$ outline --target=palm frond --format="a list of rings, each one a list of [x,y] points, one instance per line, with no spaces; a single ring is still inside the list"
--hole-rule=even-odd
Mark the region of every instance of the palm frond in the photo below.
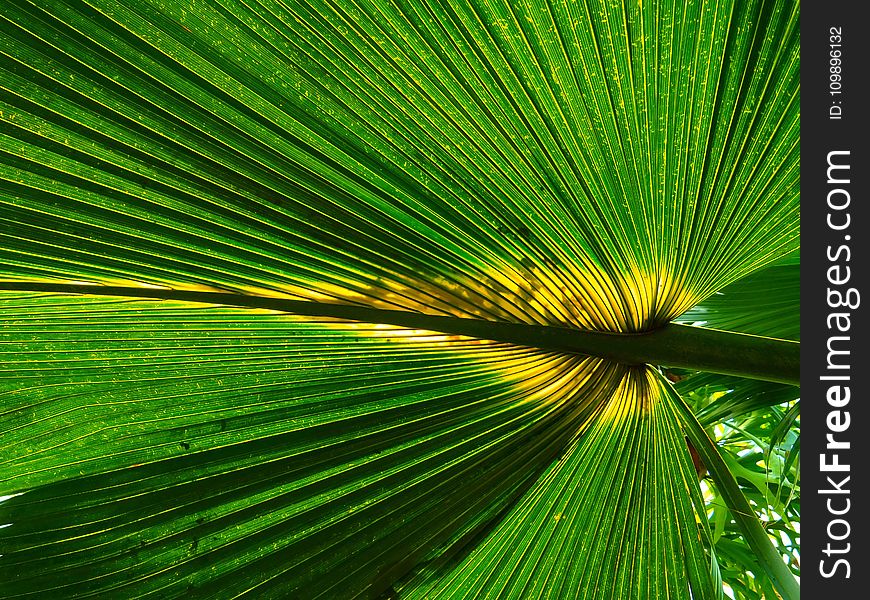
[[[719,593],[718,566],[683,431],[696,423],[650,368],[422,330],[184,301],[100,297],[99,286],[236,294],[615,333],[655,330],[703,301],[705,319],[757,334],[747,312],[751,290],[732,303],[728,284],[753,286],[752,272],[794,254],[798,246],[798,3],[785,0],[657,5],[587,2],[328,0],[308,2],[213,0],[181,4],[146,0],[73,2],[11,0],[0,18],[0,279],[20,288],[0,291],[4,363],[0,370],[0,496],[0,541],[0,593],[10,597],[66,596],[375,597],[393,588],[404,594],[532,593],[549,580],[562,591],[592,598],[709,598]],[[780,594],[795,597],[750,514],[737,518]],[[715,471],[732,509],[749,504],[718,462]],[[90,295],[38,293],[44,283],[93,285]],[[781,296],[795,283],[793,267],[781,266]],[[777,332],[792,331],[774,316],[766,320]]]

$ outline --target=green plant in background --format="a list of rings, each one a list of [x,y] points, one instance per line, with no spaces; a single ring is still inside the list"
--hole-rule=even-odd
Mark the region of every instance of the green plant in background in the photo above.
[[[637,598],[798,598],[799,524],[797,342],[798,281],[799,48],[796,1],[692,2],[373,0],[148,2],[11,0],[0,14],[0,491],[0,596],[6,598]]]

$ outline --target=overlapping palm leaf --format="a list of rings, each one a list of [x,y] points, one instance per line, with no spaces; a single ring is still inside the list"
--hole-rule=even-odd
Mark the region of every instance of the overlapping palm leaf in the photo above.
[[[795,2],[758,2],[627,5],[605,2],[234,2],[13,2],[0,16],[0,279],[220,291],[625,333],[661,326],[729,284],[798,248],[798,10]],[[375,597],[381,594],[510,597],[550,593],[595,598],[714,598],[718,571],[676,400],[652,370],[432,332],[193,303],[100,297],[97,287],[89,296],[2,291],[0,494],[18,494],[0,506],[0,589],[5,596],[156,597]]]
[[[746,497],[762,513],[765,529],[782,556],[786,557],[792,568],[799,572],[800,499],[799,466],[800,444],[799,424],[799,388],[777,383],[697,372],[679,376],[675,388],[693,404],[699,421],[718,439],[721,450]],[[729,286],[680,316],[680,321],[702,323],[707,326],[753,334],[798,339],[800,329],[799,264],[790,256]],[[776,597],[771,582],[761,574],[764,569],[743,538],[715,484],[709,478],[710,490],[707,497],[717,554],[723,574],[736,598],[749,600],[759,597]]]

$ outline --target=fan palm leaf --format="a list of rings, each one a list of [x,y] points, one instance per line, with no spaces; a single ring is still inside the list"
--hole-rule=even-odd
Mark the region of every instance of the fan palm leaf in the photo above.
[[[785,598],[797,588],[721,455],[687,405],[655,367],[660,363],[791,381],[765,364],[722,369],[695,358],[705,339],[726,340],[714,350],[739,362],[738,344],[795,354],[794,343],[667,325],[678,316],[760,336],[795,337],[778,321],[766,329],[749,300],[729,301],[728,284],[788,297],[795,281],[793,267],[776,279],[742,279],[798,249],[798,8],[795,2],[665,3],[343,0],[310,2],[212,0],[183,3],[101,0],[78,2],[12,0],[0,18],[0,294],[3,364],[0,374],[0,524],[0,593],[7,597],[374,597],[394,593],[410,597],[714,598],[722,594],[718,559],[686,437],[701,454],[769,580]],[[613,354],[653,335],[697,340],[685,363],[671,354]],[[548,344],[551,335],[586,346]],[[760,350],[772,366],[780,352]],[[735,416],[733,404],[713,415]]]

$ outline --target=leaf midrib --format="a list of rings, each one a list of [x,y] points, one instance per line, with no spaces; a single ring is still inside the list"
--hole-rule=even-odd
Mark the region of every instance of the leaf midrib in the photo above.
[[[361,306],[230,293],[138,287],[16,281],[0,282],[0,290],[124,297],[142,299],[169,300],[228,306],[273,310],[302,316],[335,318],[361,322],[385,324],[490,340],[551,351],[595,356],[628,365],[650,364],[691,369],[799,385],[800,342],[670,323],[651,331],[639,333],[619,333],[582,330],[556,325],[541,325],[484,320]]]

